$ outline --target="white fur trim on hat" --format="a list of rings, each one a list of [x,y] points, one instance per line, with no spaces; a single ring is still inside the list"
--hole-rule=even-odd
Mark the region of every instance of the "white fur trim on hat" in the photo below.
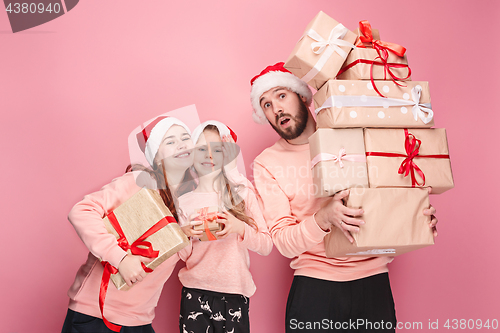
[[[190,134],[192,133],[187,126],[183,122],[176,118],[172,117],[168,117],[158,122],[151,131],[146,143],[145,148],[145,156],[150,165],[153,166],[155,157],[159,149],[162,140],[168,130],[174,125],[178,125],[183,127]]]
[[[279,71],[271,71],[259,77],[254,82],[251,91],[251,102],[254,110],[252,115],[255,122],[257,123],[264,124],[269,123],[260,105],[259,101],[262,95],[262,94],[275,87],[284,87],[306,98],[306,105],[310,106],[312,99],[312,93],[306,82],[303,81],[291,73]]]
[[[209,125],[211,125],[216,126],[219,132],[221,139],[221,140],[225,137],[231,135],[229,128],[224,124],[218,121],[213,120],[209,120],[204,122],[196,127],[193,131],[192,137],[194,144],[196,144],[200,136],[205,128]]]

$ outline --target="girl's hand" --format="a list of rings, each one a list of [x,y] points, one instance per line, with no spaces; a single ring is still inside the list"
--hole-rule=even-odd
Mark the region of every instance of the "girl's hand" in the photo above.
[[[118,271],[123,278],[128,286],[132,286],[135,282],[141,282],[147,274],[142,267],[141,263],[149,263],[154,259],[136,255],[128,254],[122,259],[118,267]]]
[[[203,234],[203,230],[194,230],[194,226],[203,224],[203,222],[201,221],[193,221],[193,219],[199,215],[198,213],[194,213],[189,216],[189,221],[188,225],[181,227],[182,231],[186,234],[187,237],[194,237],[198,238]]]
[[[234,216],[228,212],[223,212],[218,214],[219,217],[218,222],[224,224],[224,227],[222,231],[216,232],[217,237],[221,239],[226,238],[229,234],[234,233],[239,234],[243,239],[245,231],[245,222],[238,219]]]

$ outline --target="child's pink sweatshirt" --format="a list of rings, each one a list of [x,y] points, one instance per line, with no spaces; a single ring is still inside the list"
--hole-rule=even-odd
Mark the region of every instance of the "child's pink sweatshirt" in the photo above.
[[[103,268],[98,258],[108,262],[116,268],[127,253],[119,247],[115,237],[107,232],[101,219],[141,189],[136,184],[133,173],[129,173],[115,179],[99,191],[85,196],[83,200],[76,204],[70,212],[68,217],[79,236],[90,251],[86,263],[81,266],[76,275],[75,281],[67,293],[70,298],[69,308],[75,311],[96,317],[101,318],[98,300]],[[175,254],[160,265],[142,281],[134,285],[129,291],[119,291],[110,280],[104,306],[104,315],[106,319],[113,323],[126,326],[137,326],[151,323],[155,315],[155,310],[164,284],[171,274],[179,257]]]
[[[248,188],[243,191],[243,196],[246,206],[246,213],[253,218],[258,227],[258,231],[246,224],[243,238],[235,233],[231,234],[224,239],[220,239],[213,241],[201,241],[193,238],[191,245],[180,251],[179,255],[186,263],[186,267],[179,270],[179,279],[185,287],[225,293],[240,294],[250,298],[255,292],[256,288],[249,269],[250,263],[248,249],[265,256],[272,252],[272,241],[253,190]],[[205,193],[191,192],[179,197],[179,204],[184,216],[189,216],[198,209],[211,206],[219,206],[218,197],[216,192]],[[188,224],[187,218],[180,218],[182,225]]]

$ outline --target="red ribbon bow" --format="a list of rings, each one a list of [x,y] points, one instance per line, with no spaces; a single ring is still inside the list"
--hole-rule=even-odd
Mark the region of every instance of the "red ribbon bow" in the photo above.
[[[361,48],[367,48],[363,43],[370,43],[377,52],[378,56],[374,60],[358,59],[342,69],[337,75],[341,74],[347,70],[360,63],[370,64],[370,79],[373,87],[379,96],[385,97],[378,89],[375,84],[373,77],[373,65],[384,66],[384,80],[387,80],[387,73],[394,83],[399,86],[404,87],[404,85],[398,83],[397,80],[402,81],[408,79],[411,75],[411,70],[407,64],[391,63],[387,62],[390,51],[401,57],[405,55],[406,49],[402,46],[397,44],[374,39],[373,37],[371,25],[368,21],[364,20],[359,22],[361,35],[355,45]],[[392,72],[391,68],[408,68],[408,75],[405,77],[398,77]],[[380,58],[380,62],[375,61]]]
[[[176,219],[171,216],[167,216],[156,223],[134,242],[130,245],[126,238],[120,225],[113,211],[107,215],[107,216],[110,223],[118,234],[119,235],[118,244],[124,251],[130,250],[132,254],[139,255],[150,258],[157,258],[160,252],[153,250],[152,244],[144,240],[170,223],[176,223]],[[115,274],[118,273],[118,269],[113,266],[108,262],[102,261],[101,263],[104,268],[103,276],[102,276],[99,295],[99,305],[102,318],[106,326],[111,330],[118,333],[121,329],[121,325],[116,325],[110,322],[104,317],[103,312],[104,303],[108,287],[111,274]],[[141,263],[143,270],[148,273],[152,272],[153,270],[145,266],[144,263]]]
[[[218,214],[217,212],[213,212],[209,213],[208,212],[209,207],[204,207],[199,210],[199,215],[193,219],[195,220],[193,221],[203,221],[205,232],[209,241],[216,240],[218,239],[211,233],[211,232],[208,226],[208,222],[212,222],[217,220],[218,218]]]
[[[405,137],[405,147],[406,155],[402,154],[395,153],[375,152],[366,152],[366,156],[400,157],[405,157],[398,170],[398,174],[404,174],[404,178],[410,174],[412,183],[412,187],[425,185],[425,176],[422,170],[418,167],[414,161],[414,158],[448,158],[449,160],[449,155],[442,154],[432,155],[419,155],[419,149],[421,144],[421,140],[417,139],[414,135],[408,132],[408,129],[404,129]],[[422,179],[422,183],[420,183],[416,180],[415,171]]]
[[[367,20],[359,21],[359,28],[362,35],[359,38],[355,45],[358,47],[365,48],[364,43],[370,43],[374,46],[372,47],[386,50],[389,50],[394,53],[401,57],[403,57],[406,51],[404,47],[398,44],[383,41],[374,39],[373,37],[371,24]]]

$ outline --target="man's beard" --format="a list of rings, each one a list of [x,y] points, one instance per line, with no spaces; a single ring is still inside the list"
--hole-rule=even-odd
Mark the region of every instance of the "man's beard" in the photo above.
[[[278,124],[280,118],[286,117],[290,118],[290,121],[295,120],[295,126],[290,126],[284,130],[278,127],[271,122],[270,123],[273,128],[283,139],[288,140],[292,140],[298,137],[302,134],[305,129],[307,124],[308,116],[309,111],[305,104],[299,99],[299,111],[296,117],[293,117],[289,114],[285,113],[276,115],[275,123]]]

